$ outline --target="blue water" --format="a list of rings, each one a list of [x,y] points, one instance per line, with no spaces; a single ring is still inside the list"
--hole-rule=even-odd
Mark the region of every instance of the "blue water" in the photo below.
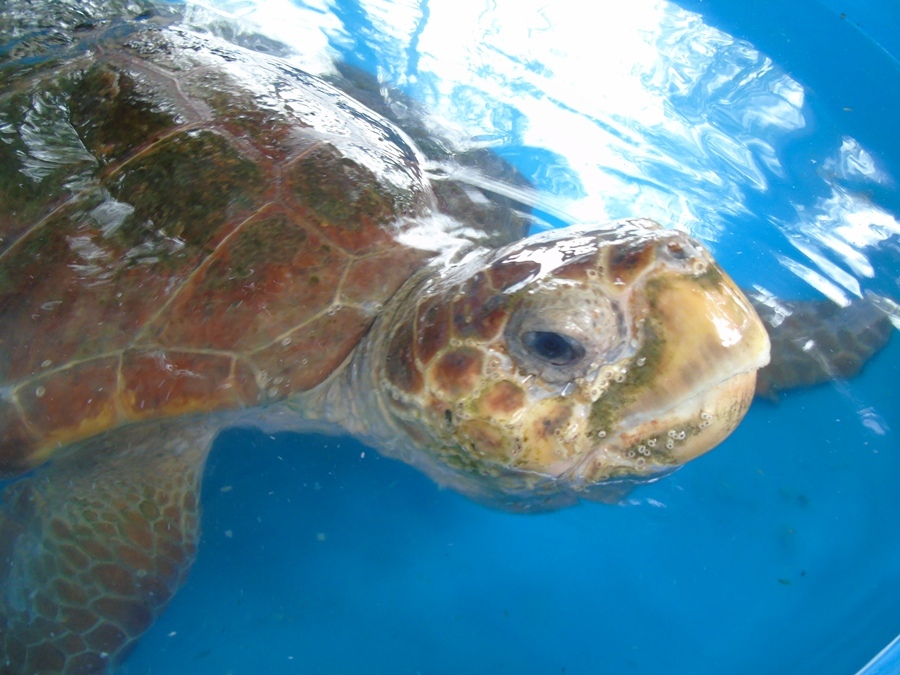
[[[778,404],[758,403],[730,440],[665,480],[637,490],[624,506],[585,505],[541,516],[512,516],[481,508],[347,438],[227,432],[213,450],[204,485],[203,537],[197,562],[185,588],[135,651],[123,673],[813,673],[820,675],[856,673],[900,632],[900,400],[900,341],[897,334],[856,380],[788,394]],[[868,293],[900,300],[900,147],[895,125],[900,104],[900,12],[890,3],[816,1],[738,3],[706,0],[617,2],[603,22],[583,14],[583,3],[473,0],[260,2],[222,2],[192,9],[191,20],[206,29],[225,17],[267,37],[290,44],[289,58],[313,72],[328,73],[334,61],[350,62],[421,102],[436,128],[460,147],[487,146],[517,165],[542,192],[537,205],[545,226],[642,214],[690,231],[705,241],[741,285],[787,297],[829,297],[839,302]]]

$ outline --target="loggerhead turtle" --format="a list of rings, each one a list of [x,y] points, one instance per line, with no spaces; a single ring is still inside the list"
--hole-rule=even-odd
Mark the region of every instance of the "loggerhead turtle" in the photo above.
[[[746,298],[697,242],[644,219],[570,228],[522,239],[523,220],[485,192],[426,174],[419,149],[398,127],[326,83],[270,58],[173,26],[81,27],[63,46],[49,40],[5,64],[0,76],[0,468],[9,478],[0,515],[0,672],[101,672],[123,658],[184,581],[197,542],[199,486],[211,442],[225,425],[259,425],[271,429],[341,429],[385,453],[418,467],[439,482],[491,506],[526,511],[556,508],[579,499],[606,499],[630,483],[651,480],[715,446],[735,428],[751,403],[757,372],[770,358],[766,330]]]

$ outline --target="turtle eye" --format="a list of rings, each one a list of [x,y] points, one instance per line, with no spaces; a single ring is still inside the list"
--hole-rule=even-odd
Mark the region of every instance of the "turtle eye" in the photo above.
[[[557,366],[564,366],[573,364],[580,360],[585,354],[585,349],[577,340],[562,334],[546,331],[531,331],[521,334],[522,344],[534,355],[543,360]]]

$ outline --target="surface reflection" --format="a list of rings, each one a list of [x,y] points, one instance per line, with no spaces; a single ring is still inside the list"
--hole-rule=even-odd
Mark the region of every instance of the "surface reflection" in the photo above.
[[[387,103],[403,107],[390,90],[402,90],[427,109],[427,125],[458,151],[487,146],[517,165],[540,192],[519,194],[548,216],[549,222],[596,222],[639,215],[652,218],[717,244],[717,253],[725,256],[749,230],[768,240],[786,236],[790,246],[764,252],[768,269],[782,269],[774,283],[776,292],[798,280],[844,307],[851,297],[897,295],[896,282],[876,279],[867,250],[900,233],[896,217],[866,194],[867,186],[892,186],[888,172],[860,142],[825,124],[811,130],[803,86],[750,44],[706,24],[701,16],[662,0],[639,0],[621,8],[607,21],[586,21],[574,3],[451,0],[338,2],[329,3],[227,2],[196,5],[191,21],[213,28],[220,13],[241,18],[249,35],[255,31],[291,45],[294,61],[322,75],[334,70],[334,63],[321,58],[326,53],[377,74]],[[812,133],[818,141],[797,153],[796,145]]]

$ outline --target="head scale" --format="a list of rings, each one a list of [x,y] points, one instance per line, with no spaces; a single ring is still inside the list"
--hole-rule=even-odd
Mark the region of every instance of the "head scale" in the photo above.
[[[768,362],[769,343],[765,330],[747,300],[702,247],[683,234],[640,219],[600,227],[558,230],[518,242],[427,279],[392,321],[380,374],[385,405],[394,421],[425,454],[408,458],[440,481],[486,503],[513,509],[554,508],[581,497],[605,499],[609,487],[654,479],[717,445],[736,427],[752,401],[756,371]]]

